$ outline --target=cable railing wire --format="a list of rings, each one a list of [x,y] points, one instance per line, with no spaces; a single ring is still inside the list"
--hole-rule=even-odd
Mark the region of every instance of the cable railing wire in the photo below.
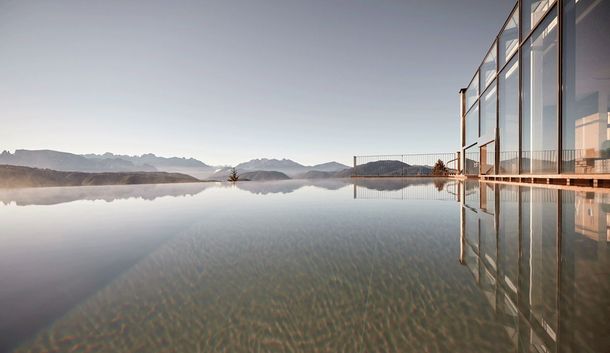
[[[354,156],[354,166],[352,176],[359,177],[411,177],[444,176],[457,174],[459,162],[456,153],[433,153],[431,154],[411,154]]]
[[[491,151],[476,148],[466,150],[461,161],[458,153],[399,154],[391,155],[370,155],[354,156],[354,167],[352,171],[352,177],[414,177],[447,176],[461,174],[471,176],[485,174],[513,175],[522,174],[556,174],[559,168],[563,173],[588,174],[610,173],[610,149],[606,150],[585,149],[553,150]]]

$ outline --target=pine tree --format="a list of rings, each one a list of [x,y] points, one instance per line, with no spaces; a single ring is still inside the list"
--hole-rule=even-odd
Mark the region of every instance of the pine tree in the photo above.
[[[448,175],[448,170],[443,161],[439,159],[434,166],[432,171],[432,175],[439,176],[443,176]]]
[[[232,168],[228,178],[228,181],[233,182],[237,182],[239,180],[239,176],[235,168]]]

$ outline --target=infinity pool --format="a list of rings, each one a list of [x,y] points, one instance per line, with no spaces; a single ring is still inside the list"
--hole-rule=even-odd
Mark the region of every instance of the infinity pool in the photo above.
[[[0,352],[498,352],[610,352],[610,194],[438,179],[363,179],[343,180],[219,183],[0,190]]]

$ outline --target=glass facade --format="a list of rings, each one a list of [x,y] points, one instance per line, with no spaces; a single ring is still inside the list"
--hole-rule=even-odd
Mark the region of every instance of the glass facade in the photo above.
[[[522,77],[523,81],[522,94],[522,144],[521,169],[522,173],[540,174],[557,172],[557,146],[558,135],[557,131],[558,85],[558,23],[556,13],[546,18],[522,47]]]
[[[479,82],[478,73],[477,73],[469,85],[466,91],[466,110],[467,110],[475,103],[478,98],[479,92]]]
[[[491,49],[486,57],[481,67],[480,72],[480,76],[481,82],[480,84],[481,90],[484,90],[493,80],[495,78],[497,66],[496,53],[496,44],[495,42]]]
[[[471,144],[476,143],[479,136],[479,111],[478,106],[475,106],[467,113],[465,121],[465,145],[468,146],[473,145]]]
[[[519,15],[516,9],[511,16],[508,22],[500,35],[499,40],[499,52],[498,59],[500,68],[504,67],[507,62],[517,51],[519,44]]]
[[[564,1],[563,18],[563,72],[562,157],[562,173],[610,173],[610,1],[579,0]]]
[[[482,95],[480,99],[480,136],[485,137],[487,141],[495,139],[496,118],[497,110],[497,91],[495,81]]]
[[[491,142],[481,147],[480,152],[480,174],[490,175],[495,173],[495,142]]]
[[[518,174],[519,156],[519,66],[518,57],[515,56],[499,75],[498,82],[499,97],[498,101],[499,117],[498,121],[499,123],[498,129],[499,139],[498,143],[499,147],[499,174]]]
[[[479,175],[479,149],[476,145],[465,150],[464,157],[464,173],[467,175]]]
[[[523,27],[522,25],[523,39],[527,36],[536,25],[544,16],[556,1],[554,0],[523,0],[522,3],[522,17]]]
[[[503,175],[598,174],[610,174],[610,34],[610,0],[523,0],[516,4],[467,89],[463,104],[466,108],[463,118],[465,142],[461,149],[464,171],[467,163],[466,148],[472,156],[474,143],[479,147],[480,174],[489,174],[488,166],[493,165],[492,172]],[[488,158],[489,151],[493,151],[495,158]]]

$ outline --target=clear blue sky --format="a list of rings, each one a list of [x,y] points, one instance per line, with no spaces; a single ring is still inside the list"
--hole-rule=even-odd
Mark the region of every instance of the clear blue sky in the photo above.
[[[290,158],[308,165],[331,160],[349,163],[352,155],[456,151],[459,145],[458,90],[467,84],[515,2],[511,1],[469,0],[460,1],[318,0],[241,0],[195,1],[117,0],[93,1],[71,0],[0,0],[0,149],[53,149],[79,153],[104,153],[138,154],[152,152],[159,155],[195,157],[211,164],[233,164],[257,157]]]

